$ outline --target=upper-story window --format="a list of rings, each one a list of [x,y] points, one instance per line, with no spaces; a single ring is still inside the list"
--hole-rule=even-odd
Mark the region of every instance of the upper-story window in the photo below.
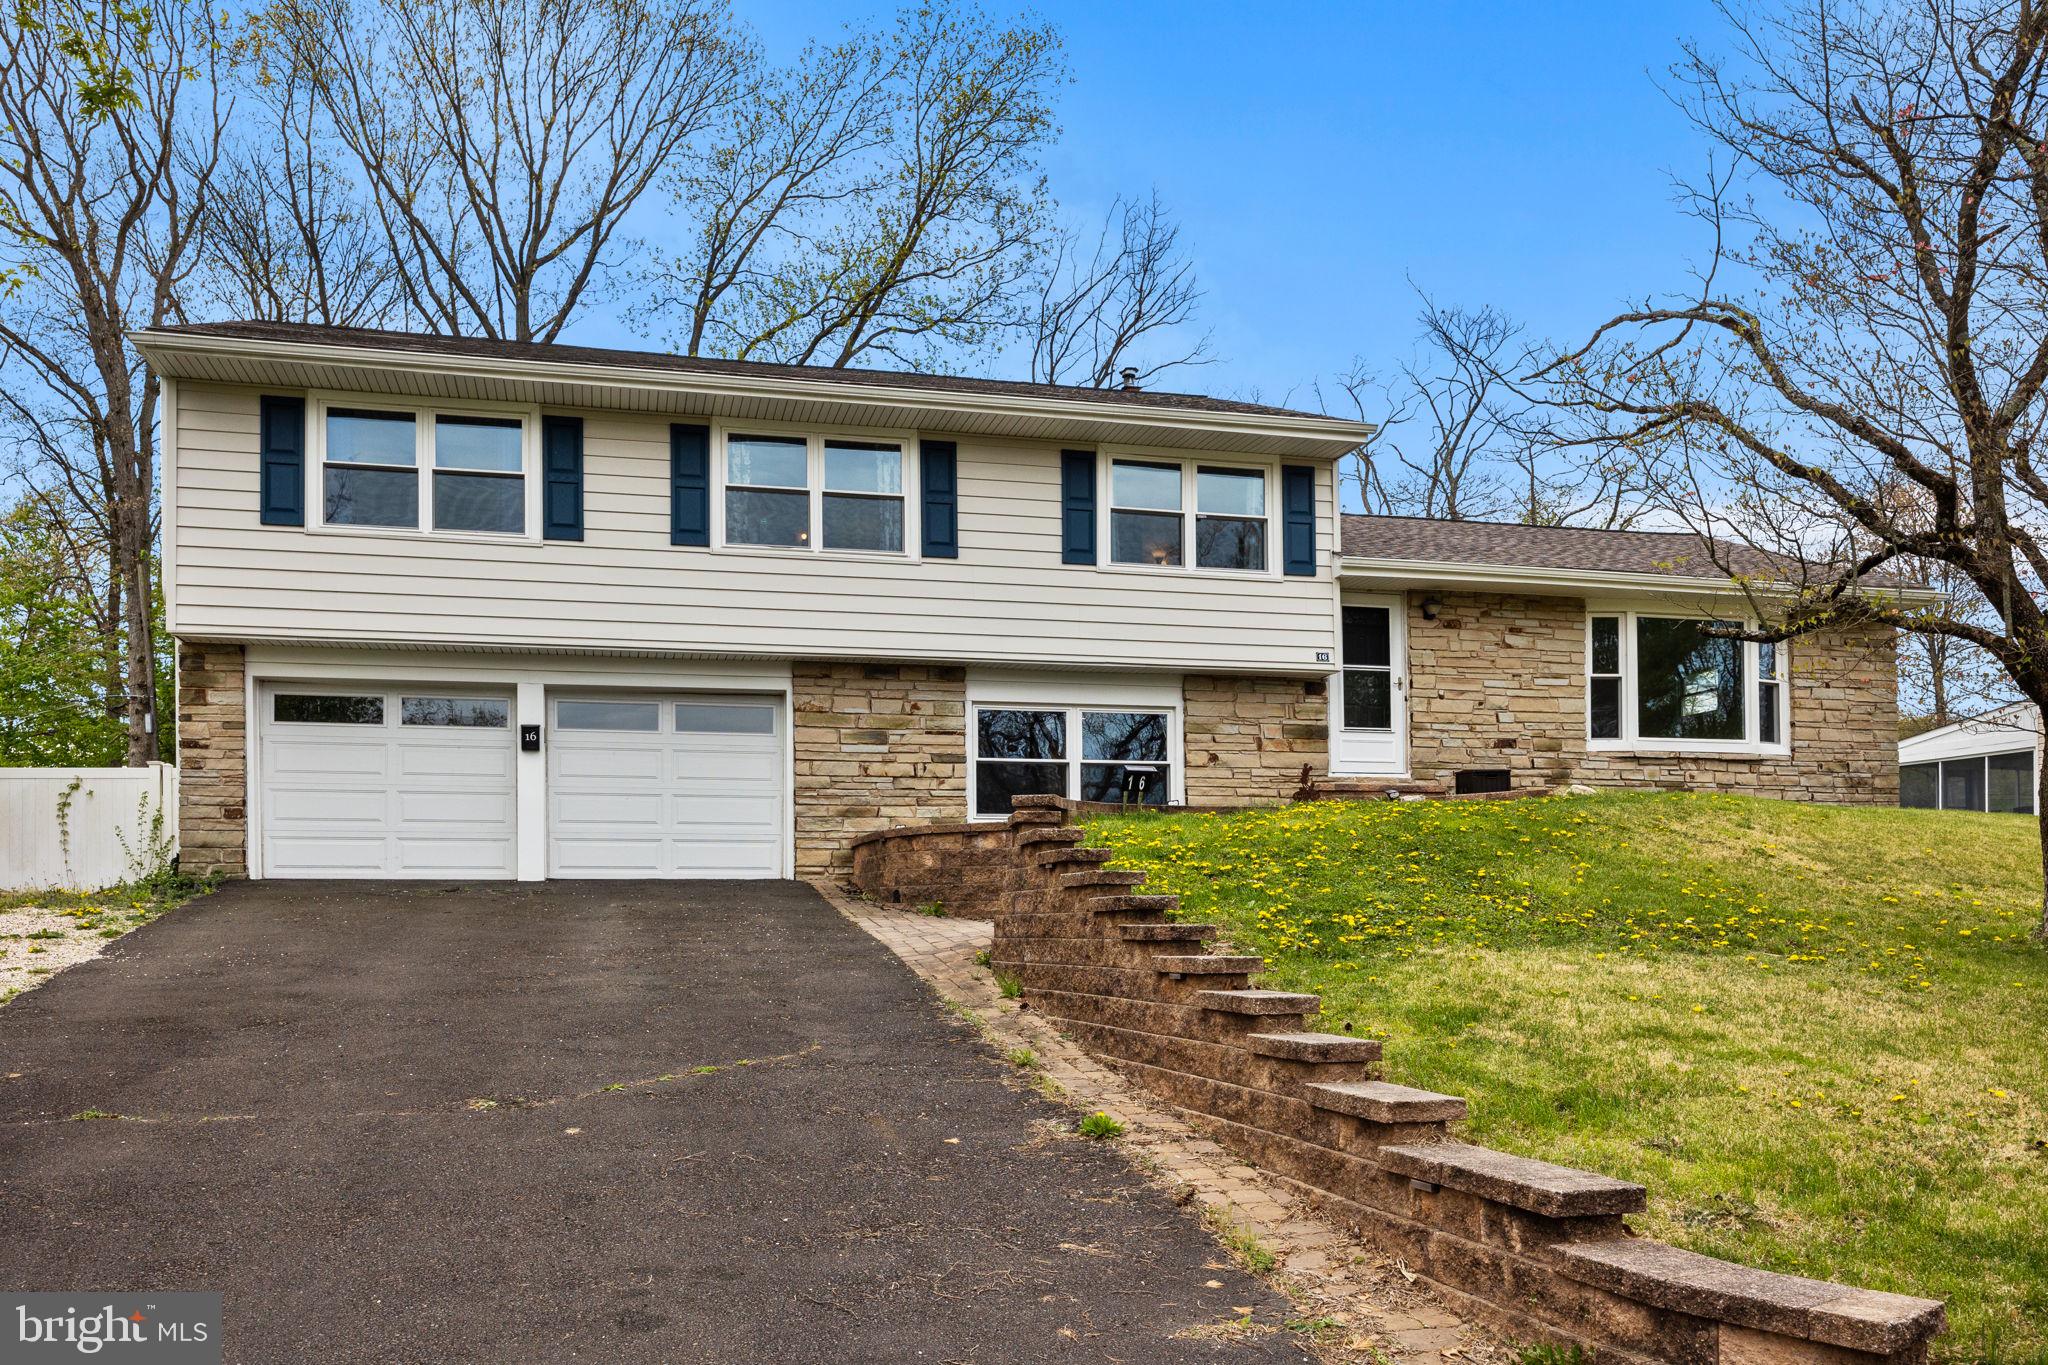
[[[1263,573],[1268,569],[1268,472],[1261,468],[1139,458],[1111,459],[1108,478],[1109,558],[1111,563]]]
[[[1593,614],[1588,621],[1588,738],[1593,748],[1630,746],[1776,752],[1787,746],[1782,645],[1749,642],[1714,633],[1714,628],[1739,628],[1744,623],[1614,612]]]
[[[902,441],[762,434],[733,431],[723,438],[723,543],[727,545],[902,555],[906,546],[906,443]]]
[[[319,498],[323,525],[520,536],[527,532],[529,422],[526,417],[375,406],[350,406],[325,404],[320,429]]]

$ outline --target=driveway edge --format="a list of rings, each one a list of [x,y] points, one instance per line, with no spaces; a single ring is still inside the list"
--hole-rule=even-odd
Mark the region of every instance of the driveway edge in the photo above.
[[[1207,1224],[1235,1239],[1252,1238],[1279,1262],[1271,1282],[1298,1306],[1301,1321],[1325,1325],[1304,1335],[1325,1360],[1424,1365],[1478,1365],[1512,1358],[1495,1339],[1435,1301],[1397,1261],[1317,1215],[1290,1182],[1241,1163],[1177,1114],[1134,1088],[1016,1000],[1003,997],[991,971],[975,959],[991,943],[993,927],[989,922],[930,916],[860,900],[821,880],[812,885],[829,904],[895,954],[995,1048],[1030,1048],[1040,1063],[1031,1073],[1050,1096],[1083,1111],[1105,1110],[1127,1127],[1120,1145],[1133,1162],[1181,1203],[1198,1205]]]

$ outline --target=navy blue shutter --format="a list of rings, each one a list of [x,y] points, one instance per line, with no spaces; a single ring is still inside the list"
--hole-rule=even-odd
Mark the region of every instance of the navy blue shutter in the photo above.
[[[922,555],[928,558],[957,558],[959,551],[957,508],[957,445],[951,441],[926,440],[920,442],[919,452],[922,493]]]
[[[710,515],[709,426],[677,423],[671,425],[671,480],[672,484],[671,545],[708,547],[710,543]]]
[[[543,485],[543,538],[547,540],[582,541],[584,533],[583,464],[583,421],[579,416],[543,415],[541,430]]]
[[[1068,564],[1094,565],[1097,561],[1096,454],[1091,451],[1064,450],[1061,454],[1062,480],[1062,562]]]
[[[303,526],[305,481],[305,401],[303,397],[265,395],[260,398],[260,520],[263,525]]]
[[[1314,576],[1316,572],[1315,470],[1312,466],[1282,466],[1283,558],[1285,575],[1294,576]]]

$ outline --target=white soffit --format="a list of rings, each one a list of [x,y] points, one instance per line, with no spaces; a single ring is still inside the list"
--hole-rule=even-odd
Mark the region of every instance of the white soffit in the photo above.
[[[411,398],[502,402],[799,425],[918,430],[936,434],[1083,445],[1135,445],[1331,461],[1358,445],[1374,429],[1370,424],[1303,414],[1286,416],[1158,406],[1107,409],[1101,401],[1004,395],[911,386],[836,384],[829,379],[695,374],[621,365],[527,361],[147,331],[130,338],[161,377],[252,387],[385,393]]]

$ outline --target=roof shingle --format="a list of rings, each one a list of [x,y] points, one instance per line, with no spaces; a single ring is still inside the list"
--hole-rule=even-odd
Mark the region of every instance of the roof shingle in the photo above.
[[[510,363],[564,363],[625,367],[710,376],[777,378],[1000,397],[1072,400],[1128,410],[1183,411],[1299,419],[1336,423],[1345,420],[1316,413],[1199,395],[1149,390],[1104,389],[955,376],[920,372],[799,365],[682,356],[668,353],[278,322],[235,321],[167,326],[152,330],[168,335],[202,336],[271,344],[327,345],[413,352],[423,355],[501,360]]]
[[[1342,553],[1345,557],[1637,574],[1727,581],[1726,572],[1712,561],[1708,541],[1690,532],[1614,530],[1348,514],[1342,518]],[[1785,566],[1766,553],[1750,547],[1720,543],[1723,558],[1744,574],[1773,579],[1786,578]]]

